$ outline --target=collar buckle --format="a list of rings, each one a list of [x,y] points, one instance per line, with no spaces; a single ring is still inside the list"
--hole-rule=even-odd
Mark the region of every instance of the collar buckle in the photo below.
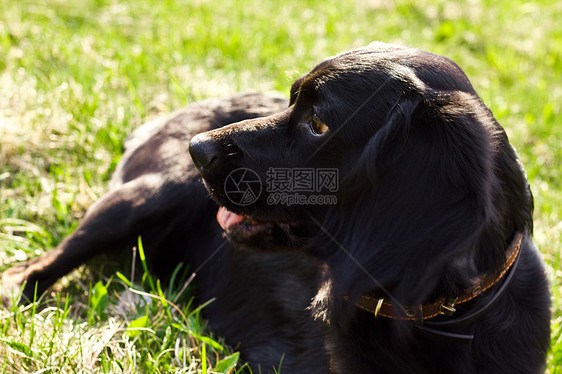
[[[458,299],[458,297],[454,297],[456,298],[449,298],[444,301],[440,306],[439,310],[439,314],[451,317],[456,311],[455,307]]]

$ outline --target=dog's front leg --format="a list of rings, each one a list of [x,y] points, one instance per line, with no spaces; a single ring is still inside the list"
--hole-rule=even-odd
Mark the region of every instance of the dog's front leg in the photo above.
[[[26,283],[23,293],[23,299],[32,300],[36,289],[38,296],[58,279],[97,254],[120,250],[134,245],[137,236],[141,234],[144,226],[148,224],[151,218],[156,220],[171,209],[169,195],[165,193],[166,185],[156,173],[140,177],[122,185],[105,195],[93,205],[89,209],[84,219],[73,233],[62,241],[56,248],[40,257],[18,264],[4,272],[2,276],[2,301],[7,304],[24,282]]]

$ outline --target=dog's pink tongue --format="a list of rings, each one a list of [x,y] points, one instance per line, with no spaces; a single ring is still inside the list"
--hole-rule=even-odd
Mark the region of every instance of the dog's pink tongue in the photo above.
[[[240,222],[244,220],[244,216],[238,215],[228,210],[224,207],[221,206],[218,211],[217,214],[217,220],[221,227],[225,230],[231,226]]]

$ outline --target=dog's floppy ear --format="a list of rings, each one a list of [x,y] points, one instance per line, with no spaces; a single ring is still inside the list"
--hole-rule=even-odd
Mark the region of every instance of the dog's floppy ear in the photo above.
[[[421,303],[434,292],[454,293],[455,289],[439,289],[464,287],[476,272],[474,254],[483,232],[494,213],[491,202],[494,179],[492,172],[492,116],[478,98],[469,94],[449,91],[431,95],[405,95],[390,111],[386,123],[370,140],[354,169],[344,176],[338,197],[339,211],[328,215],[324,223],[326,230],[334,235],[328,241],[337,241],[337,246],[331,259],[334,286],[342,286],[341,292],[354,296],[376,289],[378,283],[386,286],[402,303]],[[358,262],[364,269],[357,269]]]

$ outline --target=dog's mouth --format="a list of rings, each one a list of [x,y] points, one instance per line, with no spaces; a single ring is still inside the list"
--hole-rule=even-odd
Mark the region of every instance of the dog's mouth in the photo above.
[[[224,231],[228,233],[232,233],[236,232],[239,236],[251,236],[262,231],[267,230],[275,224],[272,222],[258,221],[248,216],[237,214],[229,210],[222,205],[217,212],[217,221]]]
[[[256,250],[269,251],[273,250],[275,251],[293,249],[302,246],[304,240],[310,238],[313,234],[311,224],[304,221],[281,221],[283,222],[257,220],[249,216],[237,214],[229,210],[222,205],[217,212],[217,221],[224,231],[228,240],[244,247]]]

